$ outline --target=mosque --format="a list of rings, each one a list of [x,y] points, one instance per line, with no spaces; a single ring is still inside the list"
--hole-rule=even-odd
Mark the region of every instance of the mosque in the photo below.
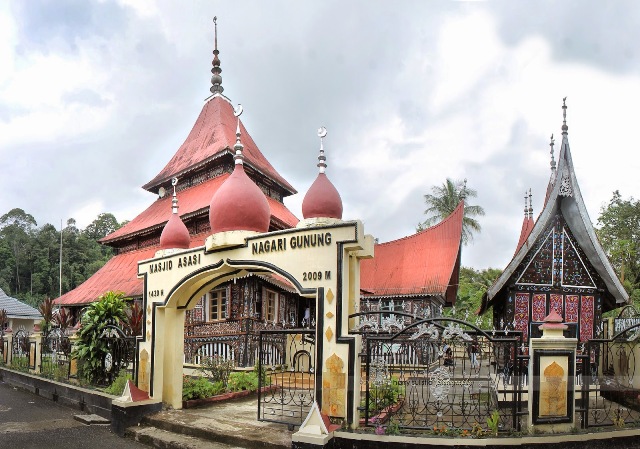
[[[56,304],[70,309],[78,320],[82,309],[108,291],[121,291],[128,297],[146,304],[148,299],[166,294],[161,291],[146,291],[138,272],[138,263],[155,257],[160,250],[164,254],[204,245],[210,234],[238,230],[275,233],[273,239],[252,244],[251,249],[254,255],[331,245],[331,234],[319,232],[311,235],[288,237],[284,231],[300,226],[300,219],[284,205],[284,199],[297,193],[293,186],[274,168],[254,141],[240,119],[242,106],[235,107],[224,93],[216,30],[210,94],[186,139],[168,163],[143,188],[155,196],[150,205],[126,225],[102,239],[101,243],[113,247],[115,255],[99,270],[80,286],[56,299]],[[263,271],[236,277],[215,287],[199,298],[196,306],[187,311],[184,329],[184,362],[197,364],[201,356],[216,354],[235,361],[238,366],[252,366],[256,361],[258,334],[261,330],[314,327],[317,320],[316,302],[299,294],[297,286],[274,272]],[[455,304],[460,265],[463,207],[462,202],[451,215],[433,227],[391,242],[374,244],[374,258],[361,260],[360,302],[371,310],[403,311],[422,316],[437,316],[443,308]],[[319,128],[320,148],[318,159],[319,174],[305,193],[302,205],[302,220],[317,219],[331,223],[342,219],[343,207],[340,194],[327,176],[327,161],[323,140],[327,129]],[[160,261],[149,266],[150,273],[172,270],[169,264],[189,266],[199,265],[198,254],[182,258]],[[305,275],[314,280],[331,274],[305,267]]]

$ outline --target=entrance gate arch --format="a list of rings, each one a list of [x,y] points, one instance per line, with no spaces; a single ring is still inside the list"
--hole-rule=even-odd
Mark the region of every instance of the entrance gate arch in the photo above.
[[[361,222],[321,219],[311,219],[301,222],[298,228],[261,234],[249,231],[235,231],[223,232],[209,236],[203,246],[186,250],[159,250],[153,259],[138,262],[138,274],[144,283],[143,301],[145,316],[143,331],[144,337],[138,348],[141,362],[138,368],[139,388],[149,392],[150,396],[178,409],[182,407],[182,390],[185,312],[194,307],[202,295],[220,284],[251,273],[270,272],[286,278],[301,296],[316,300],[316,329],[315,392],[320,392],[324,383],[324,392],[315,396],[322,411],[331,416],[346,418],[350,424],[354,422],[359,401],[359,390],[356,386],[356,374],[360,369],[356,348],[360,345],[359,336],[348,336],[348,314],[354,312],[359,295],[359,259],[373,257],[373,237],[364,235]],[[148,357],[141,357],[145,350]]]

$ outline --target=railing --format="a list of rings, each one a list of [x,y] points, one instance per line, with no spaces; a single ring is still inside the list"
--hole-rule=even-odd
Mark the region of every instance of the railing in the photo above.
[[[257,364],[259,349],[259,334],[263,331],[278,331],[287,328],[281,323],[266,322],[248,317],[247,319],[216,322],[192,323],[185,325],[185,339],[184,364],[199,364],[202,356],[218,355],[228,360],[233,360],[237,367],[251,367]],[[279,357],[277,347],[273,345],[268,352],[274,361]]]
[[[528,358],[523,352],[520,332],[499,333],[483,331],[472,324],[451,318],[437,318],[421,319],[401,312],[369,311],[351,315],[350,318],[364,317],[349,332],[363,334],[361,358],[363,365],[360,412],[360,424],[366,426],[395,425],[398,429],[440,431],[453,429],[470,431],[480,423],[485,423],[497,411],[499,418],[498,428],[502,431],[521,431],[529,411],[523,395],[526,391],[526,369]]]

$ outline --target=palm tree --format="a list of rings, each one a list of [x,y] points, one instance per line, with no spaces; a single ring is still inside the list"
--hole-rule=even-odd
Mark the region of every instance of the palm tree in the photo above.
[[[481,227],[478,221],[473,217],[485,215],[484,209],[480,206],[468,204],[468,199],[477,196],[477,191],[468,187],[466,178],[464,181],[454,181],[448,178],[441,186],[436,186],[432,187],[432,194],[428,194],[424,195],[425,202],[428,208],[423,213],[429,217],[424,221],[419,223],[416,229],[420,231],[441,221],[452,213],[461,201],[464,201],[464,212],[462,236],[462,241],[466,246],[473,238],[473,232],[481,232]]]

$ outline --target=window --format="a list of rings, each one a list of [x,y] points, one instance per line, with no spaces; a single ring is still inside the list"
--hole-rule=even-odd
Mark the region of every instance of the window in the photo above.
[[[274,322],[278,321],[277,320],[278,296],[276,292],[264,289],[264,317],[266,321]]]
[[[208,321],[218,321],[223,320],[227,318],[227,293],[226,289],[221,289],[219,290],[215,290],[208,293]]]

